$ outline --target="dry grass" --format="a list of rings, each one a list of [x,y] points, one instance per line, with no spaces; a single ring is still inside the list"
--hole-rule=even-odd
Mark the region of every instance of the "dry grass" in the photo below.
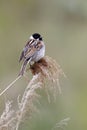
[[[68,124],[68,123],[70,120],[70,118],[68,117],[62,120],[57,123],[56,124],[53,128],[52,130],[59,130],[57,129],[61,130],[65,130],[65,128]]]
[[[55,60],[47,56],[46,56],[38,62],[34,64],[29,68],[31,71],[33,75],[32,79],[31,80],[27,86],[22,97],[20,101],[19,102],[19,97],[17,101],[18,105],[18,109],[14,111],[13,109],[12,111],[12,104],[10,102],[6,103],[5,109],[2,114],[0,118],[0,130],[18,130],[21,122],[25,119],[27,115],[31,118],[32,116],[32,112],[36,112],[37,110],[34,104],[34,103],[37,99],[37,102],[40,95],[37,94],[36,90],[42,88],[46,90],[48,96],[49,102],[50,100],[50,94],[54,95],[55,98],[56,96],[58,89],[61,94],[61,90],[59,84],[59,77],[62,73],[64,75],[63,71],[62,70]]]
[[[33,75],[39,74],[38,82],[39,81],[41,81],[46,92],[48,96],[48,100],[50,101],[49,93],[52,93],[51,97],[53,94],[54,98],[56,98],[56,94],[58,94],[58,91],[61,95],[62,91],[61,93],[61,88],[59,82],[59,78],[61,75],[65,76],[65,75],[61,68],[55,60],[50,57],[46,56],[37,63],[36,62],[33,66],[32,65],[30,69]],[[48,82],[48,86],[47,84]]]

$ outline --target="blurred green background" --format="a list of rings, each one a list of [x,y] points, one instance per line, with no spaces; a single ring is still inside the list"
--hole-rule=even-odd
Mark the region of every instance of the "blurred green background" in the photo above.
[[[20,130],[51,130],[54,125],[59,121],[70,116],[70,120],[67,127],[65,127],[65,130],[87,130],[87,1],[85,0],[27,0],[0,0],[0,89],[4,89],[10,82],[14,80],[19,71],[21,66],[18,61],[21,52],[26,42],[31,34],[35,32],[39,32],[42,35],[46,45],[46,54],[54,58],[61,66],[66,75],[67,75],[68,79],[62,79],[61,81],[62,95],[58,95],[57,100],[54,102],[48,103],[47,97],[41,98],[40,100],[39,113],[35,114],[31,121],[29,120],[21,124]],[[12,88],[6,93],[6,97],[1,96],[0,103],[0,111],[1,113],[4,106],[5,100],[12,100],[16,101],[17,96],[22,93],[26,86],[27,82],[23,77],[21,81],[20,79],[14,86],[16,86]]]

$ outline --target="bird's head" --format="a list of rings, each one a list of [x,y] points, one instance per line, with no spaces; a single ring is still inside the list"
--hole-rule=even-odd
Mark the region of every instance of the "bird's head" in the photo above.
[[[35,33],[31,35],[30,39],[32,39],[42,41],[42,38],[40,34],[39,33]]]

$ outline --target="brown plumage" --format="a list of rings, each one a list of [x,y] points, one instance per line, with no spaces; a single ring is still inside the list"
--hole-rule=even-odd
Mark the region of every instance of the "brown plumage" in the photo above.
[[[42,37],[40,36],[41,35],[36,33],[32,35],[29,40],[26,44],[25,47],[24,47],[20,57],[19,62],[23,60],[23,64],[21,68],[21,70],[19,74],[23,75],[27,64],[29,62],[30,65],[32,61],[36,62],[40,60],[40,59],[44,57],[45,53],[45,46],[43,40],[42,42]]]

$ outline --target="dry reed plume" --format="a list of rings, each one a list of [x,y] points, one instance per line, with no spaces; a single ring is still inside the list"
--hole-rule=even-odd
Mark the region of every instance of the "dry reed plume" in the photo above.
[[[32,79],[31,80],[28,84],[25,90],[21,99],[20,101],[18,97],[17,104],[18,102],[18,108],[17,110],[13,110],[12,107],[12,103],[8,101],[6,104],[5,109],[2,114],[0,118],[0,130],[18,130],[21,122],[28,116],[28,117],[32,117],[32,112],[38,111],[37,110],[34,104],[37,99],[37,102],[40,95],[37,94],[36,90],[41,88],[46,90],[49,102],[50,100],[50,96],[48,95],[52,94],[54,97],[55,98],[58,91],[58,89],[61,94],[61,90],[59,84],[59,77],[62,73],[64,75],[63,71],[62,70],[55,60],[54,60],[50,57],[46,56],[38,62],[34,64],[29,68],[31,71],[33,75]]]

